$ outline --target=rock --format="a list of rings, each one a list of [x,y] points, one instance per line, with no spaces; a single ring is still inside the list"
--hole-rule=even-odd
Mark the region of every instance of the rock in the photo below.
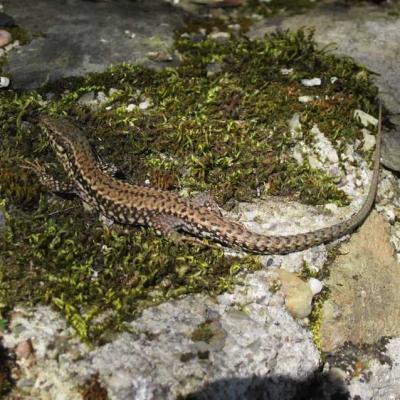
[[[311,79],[303,79],[301,80],[301,84],[307,87],[320,86],[321,84],[321,79],[319,78],[313,78]]]
[[[12,27],[16,25],[15,20],[9,15],[3,12],[0,12],[0,27]]]
[[[362,375],[353,377],[348,386],[350,394],[350,398],[354,399],[371,400],[388,400],[390,399],[397,400],[400,392],[400,338],[394,338],[389,340],[386,346],[386,352],[379,357],[369,358],[366,365],[366,369]],[[364,376],[368,377],[365,380]]]
[[[219,32],[212,32],[207,36],[211,39],[219,41],[225,41],[229,39],[230,39],[231,36],[229,32],[221,32],[217,31]]]
[[[361,110],[357,109],[354,112],[354,118],[358,119],[361,122],[363,126],[368,127],[369,125],[376,126],[377,126],[378,122],[378,119],[368,114]]]
[[[303,136],[302,131],[302,126],[300,122],[300,117],[298,113],[295,113],[289,121],[289,126],[290,132],[292,137],[298,139],[296,138],[300,138]]]
[[[7,77],[5,77],[1,76],[0,79],[0,88],[4,88],[8,87],[10,83],[10,79]]]
[[[371,134],[369,130],[364,128],[363,130],[362,128],[363,138],[363,148],[362,146],[363,151],[368,151],[372,150],[375,146],[376,142],[376,140],[375,136]]]
[[[15,349],[15,352],[18,358],[26,359],[30,357],[33,353],[34,351],[31,339],[29,339],[23,341],[19,343],[18,344]]]
[[[208,396],[198,398],[227,399],[237,400],[246,398],[247,393],[271,393],[270,400],[293,400],[293,395],[303,389],[304,383],[319,366],[320,359],[310,334],[294,320],[283,307],[280,293],[273,294],[269,289],[275,273],[269,271],[259,271],[245,277],[244,282],[231,293],[212,298],[206,295],[189,296],[146,309],[141,317],[130,323],[132,333],[125,332],[117,335],[113,341],[107,344],[90,348],[81,343],[57,313],[47,307],[37,307],[33,310],[19,309],[12,318],[3,340],[4,346],[10,349],[22,341],[35,337],[35,363],[28,368],[24,363],[19,366],[22,381],[33,380],[36,397],[78,399],[79,387],[97,372],[102,384],[111,399],[129,399],[140,398],[144,400],[159,398],[170,400],[193,393],[206,391]],[[227,296],[233,296],[234,303],[225,300]]]
[[[301,103],[308,103],[313,101],[315,97],[316,96],[302,95],[304,96],[299,96],[298,101]]]
[[[321,344],[323,351],[333,351],[345,342],[360,343],[372,343],[383,336],[393,336],[400,335],[400,293],[398,289],[400,285],[399,265],[394,255],[394,249],[391,243],[390,226],[382,216],[373,212],[362,226],[359,231],[353,234],[349,242],[341,246],[339,254],[330,269],[331,273],[326,285],[330,291],[329,299],[324,303],[320,330]]]
[[[214,62],[207,65],[207,76],[210,77],[216,74],[217,74],[222,71],[222,64],[218,62]]]
[[[296,275],[290,272],[283,270],[279,270],[278,273],[280,282],[282,286],[282,290],[285,296],[285,303],[286,307],[293,317],[300,319],[307,317],[311,312],[311,305],[313,294],[308,284],[302,280]]]
[[[14,16],[19,25],[32,32],[37,31],[39,25],[43,35],[33,38],[31,42],[23,47],[23,51],[10,53],[4,70],[12,74],[14,88],[36,88],[46,82],[69,76],[81,76],[89,72],[101,72],[112,64],[127,62],[136,63],[156,67],[154,62],[148,59],[147,54],[151,52],[162,52],[172,44],[175,31],[183,24],[184,12],[178,8],[171,10],[171,6],[159,0],[150,0],[133,2],[129,0],[119,0],[117,7],[114,2],[104,1],[95,2],[91,1],[71,0],[64,2],[49,0],[5,0],[6,11]],[[125,29],[134,27],[135,39],[125,33]]]
[[[396,125],[395,129],[388,130],[384,130],[384,134],[382,140],[382,154],[381,161],[384,166],[398,172],[400,171],[400,116],[390,118],[392,123]]]
[[[4,48],[5,47],[12,42],[12,36],[8,31],[1,29],[0,30],[0,48]]]
[[[319,280],[314,278],[310,278],[308,281],[308,283],[310,287],[310,289],[313,295],[314,296],[322,291],[323,287],[323,283]]]

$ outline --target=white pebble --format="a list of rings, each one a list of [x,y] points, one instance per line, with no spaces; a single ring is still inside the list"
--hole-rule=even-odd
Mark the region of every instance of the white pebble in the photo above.
[[[357,109],[354,112],[354,118],[358,119],[361,123],[363,125],[366,127],[370,124],[374,126],[377,126],[379,120],[369,114],[365,113],[364,111]]]
[[[217,40],[228,40],[230,37],[231,36],[229,32],[213,32],[208,35],[208,36],[210,39]]]
[[[10,83],[10,79],[6,77],[0,77],[0,88],[4,88],[8,87]]]
[[[132,103],[130,104],[128,104],[127,108],[126,106],[126,111],[131,112],[136,108],[138,107],[134,104]]]
[[[308,103],[314,100],[314,96],[300,96],[298,99],[299,102],[302,103]]]
[[[302,127],[300,121],[300,117],[298,113],[295,113],[289,121],[289,126],[290,132],[293,138],[298,138],[302,137]]]
[[[281,70],[281,74],[284,75],[289,75],[293,73],[293,68],[282,68]]]
[[[363,137],[363,149],[364,151],[368,151],[372,149],[375,146],[376,140],[375,136],[371,134],[369,130],[364,128],[362,129]]]
[[[310,287],[310,289],[313,295],[314,296],[322,291],[323,287],[323,283],[319,280],[315,278],[310,278],[308,281],[308,283]]]
[[[334,76],[330,78],[330,80],[331,84],[334,84],[338,79],[338,78]]]
[[[319,86],[321,85],[321,79],[319,78],[313,78],[311,79],[302,79],[301,82],[303,85],[308,87]]]
[[[12,37],[10,33],[8,31],[1,29],[0,30],[0,47],[4,47],[8,45],[12,41]]]
[[[142,110],[146,110],[150,105],[150,100],[146,99],[146,100],[140,103],[139,104],[139,108]]]

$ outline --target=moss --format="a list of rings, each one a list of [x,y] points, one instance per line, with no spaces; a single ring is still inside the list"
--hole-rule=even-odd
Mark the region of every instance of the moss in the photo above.
[[[212,327],[210,326],[210,322],[206,322],[199,324],[196,329],[192,332],[191,337],[192,340],[196,342],[197,341],[202,341],[208,343],[209,343],[212,338],[214,334]]]
[[[98,374],[94,374],[81,388],[80,391],[83,400],[107,400],[108,398],[107,390],[103,387],[99,381],[99,379]]]
[[[2,345],[0,340],[0,398],[6,397],[10,392],[14,384],[11,373],[12,368],[15,367],[15,360],[12,360],[10,356],[6,350]],[[0,333],[4,330],[0,327]]]
[[[19,26],[13,26],[11,27],[2,28],[5,29],[11,34],[14,41],[17,40],[19,41],[20,45],[24,45],[29,44],[33,37],[38,36],[38,34],[32,34],[21,27]]]
[[[322,319],[323,306],[324,302],[328,299],[329,295],[329,290],[325,287],[319,294],[314,297],[313,302],[312,309],[311,313],[309,317],[309,326],[313,339],[314,343],[321,355],[322,353],[322,347],[321,342],[320,331]]]
[[[0,95],[0,128],[4,135],[0,144],[0,184],[1,212],[5,219],[5,227],[0,227],[0,312],[5,313],[18,302],[51,304],[60,310],[81,337],[94,342],[105,342],[113,333],[127,328],[126,322],[140,314],[144,308],[184,294],[202,292],[217,294],[231,289],[242,271],[252,271],[261,267],[256,258],[249,256],[241,258],[226,257],[220,249],[171,242],[157,236],[150,230],[132,227],[108,227],[99,222],[96,212],[83,211],[80,199],[69,201],[47,194],[30,172],[22,168],[24,160],[37,159],[59,177],[66,175],[37,126],[37,114],[68,115],[85,128],[88,138],[103,158],[116,165],[129,182],[141,184],[150,179],[151,185],[189,195],[209,189],[222,207],[265,194],[286,195],[310,204],[338,203],[345,204],[347,200],[331,177],[306,165],[298,165],[290,155],[295,141],[289,133],[288,120],[297,112],[305,129],[316,123],[337,149],[361,137],[359,122],[348,119],[355,107],[373,113],[376,90],[369,82],[369,71],[347,59],[339,59],[316,47],[310,31],[272,34],[261,40],[251,41],[243,37],[222,43],[204,38],[200,41],[178,36],[175,45],[183,60],[178,67],[155,71],[139,66],[125,64],[111,67],[106,72],[53,82],[37,91],[25,92],[2,91]],[[101,91],[108,95],[106,102],[94,108],[76,101],[85,93]],[[300,78],[321,77],[323,85],[307,89],[299,84]],[[298,103],[299,94],[316,95],[322,100],[309,104]],[[137,108],[127,111],[128,104],[138,105],[148,99],[150,106],[146,109]],[[219,72],[208,74],[210,65],[220,65]],[[292,75],[282,75],[281,68],[293,68]],[[338,76],[337,84],[330,84],[331,76]]]

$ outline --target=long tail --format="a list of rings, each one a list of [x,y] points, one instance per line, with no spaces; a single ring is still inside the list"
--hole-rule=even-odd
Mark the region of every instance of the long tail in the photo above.
[[[230,222],[225,220],[226,226],[222,228],[224,232],[216,237],[217,240],[224,244],[237,247],[250,252],[262,254],[283,254],[295,251],[299,251],[324,243],[331,241],[352,232],[363,223],[372,208],[376,195],[379,177],[381,142],[382,118],[382,107],[380,103],[379,108],[379,115],[378,128],[374,158],[373,174],[368,195],[363,205],[359,211],[347,220],[328,227],[322,228],[314,231],[286,236],[269,236],[257,234],[248,230],[240,224]]]

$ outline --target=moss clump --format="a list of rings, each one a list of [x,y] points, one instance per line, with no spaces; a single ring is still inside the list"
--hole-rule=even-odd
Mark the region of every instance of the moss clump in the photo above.
[[[206,322],[199,324],[196,329],[192,332],[191,337],[192,340],[196,342],[197,341],[202,341],[208,344],[214,335],[214,333],[209,321],[206,321]]]
[[[88,138],[103,158],[117,165],[129,182],[141,184],[150,179],[151,185],[188,194],[209,189],[222,207],[238,200],[248,200],[261,194],[288,195],[312,204],[329,202],[346,203],[345,195],[336,187],[334,179],[305,165],[298,165],[290,154],[295,141],[289,133],[288,120],[297,112],[305,130],[315,123],[340,151],[341,147],[361,136],[358,123],[349,118],[355,107],[373,113],[376,90],[369,84],[368,71],[347,59],[338,59],[316,47],[310,32],[300,31],[295,33],[278,33],[256,41],[240,38],[222,43],[204,38],[200,40],[184,37],[177,38],[176,47],[183,59],[179,67],[156,71],[133,65],[116,65],[103,73],[51,83],[37,91],[17,93],[9,90],[0,94],[0,128],[4,135],[0,144],[0,184],[1,212],[6,224],[0,225],[0,312],[5,313],[18,302],[53,304],[62,312],[82,338],[97,342],[107,341],[112,333],[127,328],[125,322],[139,314],[144,308],[187,293],[204,292],[215,294],[231,289],[241,271],[261,268],[254,257],[237,258],[225,257],[222,251],[205,247],[173,243],[145,229],[135,228],[107,227],[100,223],[95,212],[85,212],[79,200],[67,201],[46,193],[22,166],[24,159],[38,159],[61,178],[65,173],[57,163],[46,139],[37,128],[36,117],[39,113],[70,116],[86,128]],[[95,108],[78,101],[84,93],[101,93],[106,93],[106,100]],[[300,78],[321,77],[323,85],[307,89],[299,84]],[[298,102],[299,94],[317,96],[321,99],[309,104]],[[283,76],[281,68],[293,68],[293,74]],[[333,75],[339,83],[330,84]]]
[[[80,391],[83,400],[107,400],[108,398],[108,394],[106,388],[103,387],[99,381],[99,377],[98,374],[95,374],[81,387]]]

